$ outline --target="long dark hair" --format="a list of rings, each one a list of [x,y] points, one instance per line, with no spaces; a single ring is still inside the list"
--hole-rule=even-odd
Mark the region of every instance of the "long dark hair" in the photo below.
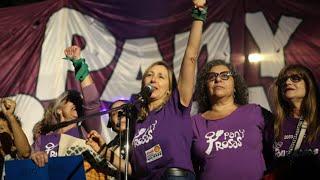
[[[288,72],[295,72],[300,74],[305,82],[306,86],[306,94],[303,100],[301,105],[300,112],[304,119],[308,124],[307,132],[306,136],[309,143],[310,143],[316,140],[320,132],[319,111],[320,98],[319,94],[319,90],[316,81],[312,72],[307,68],[305,66],[296,64],[297,65],[289,65],[283,68],[280,72],[277,78],[274,82],[271,88],[272,102],[274,110],[275,117],[274,130],[275,134],[275,138],[279,140],[282,135],[282,128],[284,120],[293,113],[292,107],[288,101],[283,97],[282,88],[282,83],[281,82]]]
[[[206,64],[201,70],[198,74],[197,79],[195,90],[195,100],[197,101],[199,108],[198,112],[203,113],[208,110],[211,109],[210,95],[208,94],[207,79],[208,74],[210,71],[212,67],[222,65],[227,67],[233,75],[232,75],[234,79],[234,85],[235,91],[234,96],[234,100],[236,104],[241,105],[248,104],[248,88],[243,78],[242,77],[231,64],[227,63],[223,60],[213,60],[206,63]]]

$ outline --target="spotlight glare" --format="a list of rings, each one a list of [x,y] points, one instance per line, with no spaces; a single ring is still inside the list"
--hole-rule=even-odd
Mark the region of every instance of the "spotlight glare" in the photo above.
[[[263,60],[263,56],[261,54],[257,53],[252,53],[254,54],[249,54],[248,58],[249,62],[253,63],[262,61]]]

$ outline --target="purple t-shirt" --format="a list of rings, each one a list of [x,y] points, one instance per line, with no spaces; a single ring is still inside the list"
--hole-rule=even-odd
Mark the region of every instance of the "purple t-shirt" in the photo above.
[[[45,151],[48,155],[48,157],[57,157],[58,155],[59,145],[61,134],[56,132],[49,134],[45,135],[41,135],[37,140],[35,144],[36,148],[36,151]],[[73,128],[64,133],[74,137],[80,138],[80,134],[79,133],[78,128]]]
[[[185,108],[180,102],[178,90],[175,90],[167,103],[159,110],[150,112],[145,120],[135,124],[135,132],[132,144],[132,154],[131,161],[135,178],[142,179],[160,179],[166,169],[170,167],[176,167],[188,170],[193,172],[193,169],[191,159],[191,146],[193,133],[192,132],[190,113],[191,106]]]
[[[206,180],[210,179],[225,180],[243,179],[244,180],[256,180],[261,179],[266,168],[262,150],[263,152],[263,139],[264,119],[262,115],[260,106],[253,104],[240,106],[228,116],[222,119],[212,120],[207,120],[199,114],[192,117],[194,137],[192,148],[193,158],[198,177],[197,178]]]
[[[45,135],[41,135],[35,142],[33,146],[34,151],[46,151],[50,158],[51,157],[56,157],[58,154],[58,147],[60,139],[61,134],[55,132],[50,134]],[[96,113],[100,111],[100,105],[98,92],[94,84],[91,84],[91,85],[84,87],[83,90],[84,105],[83,106],[85,115]],[[86,119],[84,122],[85,128],[87,131],[94,130],[101,132],[101,121],[99,116],[90,119]],[[64,133],[75,137],[79,138],[81,137],[79,131],[77,127],[71,129]],[[81,130],[84,134],[85,136],[85,132],[83,128]]]
[[[300,119],[289,117],[284,121],[282,130],[283,134],[282,138],[278,141],[275,141],[274,145],[273,145],[275,156],[276,157],[283,157],[287,155],[288,151],[293,139],[299,120]],[[304,139],[301,144],[300,149],[301,150],[306,150],[311,151],[319,158],[320,158],[319,151],[320,147],[320,143],[319,139],[311,144],[307,143],[306,139]]]

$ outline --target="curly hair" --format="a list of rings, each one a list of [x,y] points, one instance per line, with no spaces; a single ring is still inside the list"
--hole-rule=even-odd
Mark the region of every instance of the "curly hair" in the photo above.
[[[234,95],[234,99],[235,103],[239,105],[243,105],[248,104],[248,98],[249,94],[248,92],[248,88],[243,78],[242,77],[231,64],[227,63],[223,60],[213,60],[206,63],[206,64],[201,70],[198,74],[197,79],[195,91],[195,99],[197,102],[199,107],[198,112],[203,113],[211,108],[210,96],[208,92],[207,81],[207,77],[210,72],[211,68],[213,67],[221,65],[225,66],[229,69],[232,74],[232,76],[234,79],[234,86],[235,90]]]
[[[305,82],[306,86],[306,94],[302,102],[300,110],[301,114],[308,123],[308,133],[306,137],[310,143],[316,140],[320,132],[319,107],[320,103],[320,99],[319,90],[315,78],[313,74],[309,69],[302,65],[294,64],[296,65],[289,65],[283,68],[280,72],[277,78],[271,87],[271,98],[275,116],[274,130],[276,139],[280,139],[283,133],[281,133],[284,120],[292,114],[292,107],[288,101],[283,96],[282,90],[283,80],[285,76],[286,76],[288,72],[294,72],[300,74]]]

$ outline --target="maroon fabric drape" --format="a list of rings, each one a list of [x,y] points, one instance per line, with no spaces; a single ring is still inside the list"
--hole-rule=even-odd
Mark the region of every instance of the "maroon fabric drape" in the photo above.
[[[155,37],[164,60],[172,63],[174,52],[174,35],[189,30],[191,22],[190,13],[192,3],[188,0],[178,0],[174,1],[166,0],[142,0],[138,1],[126,0],[121,1],[107,0],[103,1],[79,0],[68,1],[60,0],[49,0],[43,2],[22,6],[0,9],[0,65],[1,69],[0,78],[0,97],[14,95],[18,93],[34,95],[37,82],[41,49],[47,22],[51,15],[64,7],[74,9],[89,16],[93,17],[107,27],[117,40],[117,50],[113,60],[106,68],[93,72],[93,78],[99,83],[98,88],[101,94],[107,84],[113,69],[116,65],[125,40],[147,37]],[[310,68],[319,80],[320,74],[320,13],[319,9],[320,5],[319,1],[304,1],[282,0],[275,1],[267,0],[216,0],[208,1],[209,11],[206,27],[213,22],[228,22],[231,51],[231,61],[245,77],[250,87],[260,85],[268,87],[273,78],[259,76],[259,64],[251,64],[246,61],[247,55],[253,50],[257,50],[258,46],[250,35],[245,25],[245,12],[262,12],[273,30],[277,30],[279,18],[283,15],[304,19],[296,30],[284,48],[286,64],[300,63]],[[203,47],[200,55],[199,68],[203,65],[210,53]],[[75,86],[71,77],[67,79],[67,88]]]

